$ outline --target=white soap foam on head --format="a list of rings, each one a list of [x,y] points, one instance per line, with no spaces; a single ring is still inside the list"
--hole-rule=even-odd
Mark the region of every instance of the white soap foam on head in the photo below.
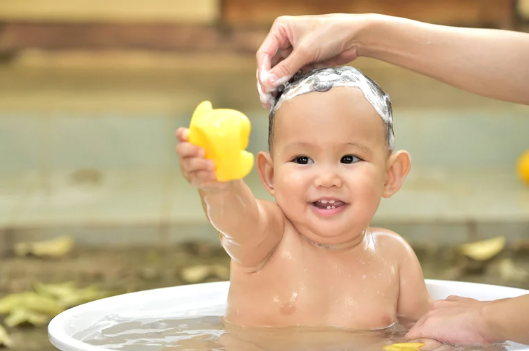
[[[328,91],[333,87],[350,87],[360,89],[367,100],[373,107],[377,113],[382,119],[386,126],[386,136],[388,148],[394,150],[394,137],[392,107],[389,95],[384,92],[378,85],[378,84],[353,67],[345,66],[334,68],[321,68],[305,73],[297,73],[287,82],[278,87],[275,99],[272,95],[266,98],[271,104],[270,116],[273,117],[284,101],[289,101],[300,95],[312,92],[324,92]]]

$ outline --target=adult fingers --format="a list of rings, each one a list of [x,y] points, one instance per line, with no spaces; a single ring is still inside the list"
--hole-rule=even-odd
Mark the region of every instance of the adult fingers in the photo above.
[[[321,68],[334,67],[346,64],[356,59],[357,58],[356,49],[350,49],[332,58],[318,62],[310,63],[302,67],[301,69],[304,73],[312,70]]]
[[[459,296],[453,295],[451,295],[446,298],[446,301],[457,301],[466,300],[467,298]]]
[[[332,67],[346,64],[356,59],[357,55],[356,48],[352,48],[345,51],[341,53],[336,56],[323,61],[321,62],[327,66],[325,67]]]
[[[271,62],[271,67],[273,67],[277,65],[278,63],[282,61],[286,58],[292,53],[293,49],[294,48],[290,47],[288,48],[279,50],[276,55],[272,57]]]
[[[445,300],[435,300],[431,305],[430,311],[431,310],[433,310],[449,306],[451,303],[451,301]]]
[[[414,326],[405,336],[405,339],[409,340],[414,339],[419,339],[424,337],[424,336],[420,327],[418,327]]]
[[[308,49],[302,46],[300,46],[293,49],[291,53],[285,59],[281,61],[271,69],[263,84],[268,86],[272,86],[276,87],[288,81],[299,69],[311,62],[310,58],[312,55],[310,51],[314,49]]]
[[[417,322],[409,331],[405,336],[405,338],[409,340],[412,339],[417,339],[425,337],[427,337],[427,335],[425,335],[423,331],[423,327],[427,321],[429,317],[428,313],[421,318],[417,321]]]
[[[271,62],[266,61],[267,56],[270,58],[274,57],[280,49],[285,49],[293,45],[288,34],[288,28],[290,21],[288,16],[281,16],[275,20],[267,36],[256,53],[257,65],[257,69],[268,71],[271,69]]]

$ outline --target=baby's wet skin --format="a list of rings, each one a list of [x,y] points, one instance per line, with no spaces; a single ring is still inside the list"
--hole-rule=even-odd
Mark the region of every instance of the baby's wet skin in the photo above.
[[[288,231],[280,245],[269,259],[261,271],[248,275],[232,265],[232,281],[226,318],[230,323],[252,326],[269,326],[280,327],[292,325],[321,326],[326,325],[359,329],[385,328],[395,322],[398,303],[398,271],[396,267],[398,261],[393,252],[398,253],[399,249],[392,234],[379,229],[374,229],[374,235],[370,230],[354,245],[339,245],[329,246],[311,242],[305,238]]]
[[[241,179],[212,191],[200,190],[206,215],[220,234],[222,246],[232,258],[230,284],[226,320],[234,324],[257,327],[283,327],[297,325],[314,327],[329,326],[358,329],[373,329],[389,327],[400,315],[417,318],[427,311],[430,301],[418,261],[409,245],[395,233],[382,228],[370,229],[370,223],[378,208],[381,198],[390,197],[399,190],[409,170],[410,158],[406,151],[392,152],[392,130],[366,97],[361,89],[341,86],[332,88],[328,80],[324,92],[310,92],[286,101],[275,112],[275,124],[271,126],[270,153],[260,152],[257,158],[257,167],[263,184],[276,201],[257,200]],[[379,103],[390,113],[391,107],[386,96],[375,91],[371,97],[383,99]]]
[[[418,263],[411,250],[399,236],[382,228],[371,231],[368,227],[382,197],[395,191],[390,184],[401,175],[388,174],[388,161],[393,168],[393,156],[388,153],[382,120],[359,90],[351,88],[336,88],[324,93],[309,93],[287,102],[277,111],[272,158],[260,155],[260,165],[266,157],[267,167],[273,167],[272,177],[267,179],[267,170],[263,170],[262,178],[274,196],[285,222],[281,240],[260,268],[250,273],[236,259],[232,262],[230,295],[226,319],[232,323],[251,326],[287,326],[291,325],[330,326],[361,329],[384,328],[394,323],[399,312],[418,316],[427,309],[428,297]],[[412,300],[418,299],[421,303],[409,304],[399,294],[409,289],[408,298]],[[397,157],[407,160],[407,154],[395,153]],[[402,268],[412,264],[412,273]],[[230,242],[227,252],[237,246]],[[325,110],[329,115],[317,113]]]

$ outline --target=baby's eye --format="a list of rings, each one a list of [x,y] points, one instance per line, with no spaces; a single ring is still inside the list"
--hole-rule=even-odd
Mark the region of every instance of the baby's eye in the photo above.
[[[309,158],[305,156],[299,156],[293,159],[294,164],[295,163],[302,164],[310,164],[314,162]]]
[[[346,155],[341,158],[341,163],[350,164],[360,161],[361,160],[357,157],[353,155]]]

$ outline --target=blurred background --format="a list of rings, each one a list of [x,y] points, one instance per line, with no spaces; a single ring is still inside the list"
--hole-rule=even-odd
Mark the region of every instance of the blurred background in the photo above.
[[[249,116],[253,125],[249,150],[256,153],[267,148],[267,113],[260,105],[255,82],[255,53],[276,16],[341,12],[360,13],[375,12],[441,24],[529,31],[529,0],[521,0],[163,0],[46,0],[0,0],[0,315],[0,326],[0,342],[16,350],[49,350],[45,326],[50,317],[65,308],[107,295],[160,287],[229,279],[229,259],[218,244],[218,238],[203,214],[197,192],[182,178],[174,151],[176,127],[187,126],[194,108],[203,100],[210,100],[215,108],[236,108]],[[391,95],[394,106],[396,145],[412,154],[412,171],[402,190],[391,199],[384,199],[373,223],[397,231],[412,244],[420,258],[426,278],[462,280],[529,288],[529,188],[516,175],[516,161],[529,146],[529,107],[482,98],[382,62],[360,58],[352,64],[377,81]],[[254,171],[246,180],[258,198],[268,198]]]

